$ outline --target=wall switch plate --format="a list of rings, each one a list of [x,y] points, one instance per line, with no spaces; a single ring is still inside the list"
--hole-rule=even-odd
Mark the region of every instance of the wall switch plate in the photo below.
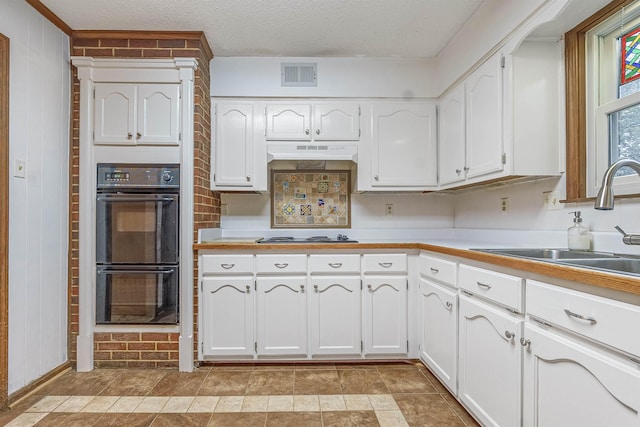
[[[559,192],[543,192],[543,210],[548,211],[560,210],[564,208],[564,204],[560,202],[561,198]]]
[[[393,216],[393,204],[386,204],[385,207],[385,216]]]
[[[25,178],[26,172],[26,164],[25,160],[21,159],[15,159],[14,166],[14,177],[23,178]]]

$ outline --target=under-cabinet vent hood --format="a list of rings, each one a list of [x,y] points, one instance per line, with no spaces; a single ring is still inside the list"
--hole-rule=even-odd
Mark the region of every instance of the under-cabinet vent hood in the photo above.
[[[314,144],[310,145],[290,143],[272,143],[267,145],[267,153],[268,161],[277,160],[347,160],[357,162],[357,143],[331,144]]]

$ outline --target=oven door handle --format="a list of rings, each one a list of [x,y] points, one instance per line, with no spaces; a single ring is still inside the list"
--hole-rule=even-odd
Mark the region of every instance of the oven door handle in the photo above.
[[[175,269],[150,270],[138,269],[119,269],[121,270],[115,269],[100,269],[96,272],[99,274],[169,274],[175,272]]]
[[[172,197],[165,196],[159,197],[152,196],[148,197],[131,197],[113,196],[109,196],[106,195],[102,196],[98,196],[97,201],[122,202],[155,202],[159,201],[166,202],[172,202],[176,200],[176,198]]]

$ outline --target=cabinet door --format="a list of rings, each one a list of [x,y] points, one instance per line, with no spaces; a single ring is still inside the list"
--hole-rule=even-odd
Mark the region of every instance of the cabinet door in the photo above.
[[[130,84],[95,84],[94,116],[95,120],[94,129],[94,144],[100,144],[127,145],[135,145],[136,128],[135,123],[136,85]]]
[[[266,129],[266,140],[286,140],[311,141],[311,106],[307,104],[303,105],[279,105],[271,104],[266,106],[266,116],[267,120]]]
[[[522,347],[518,341],[521,336],[522,321],[517,317],[509,315],[506,310],[493,307],[462,295],[459,299],[459,373],[458,396],[477,417],[483,425],[508,426],[516,426],[521,424],[521,389]]]
[[[213,177],[216,186],[229,186],[248,187],[252,186],[254,154],[253,129],[253,104],[225,103],[215,105],[215,115],[214,172]]]
[[[313,136],[314,140],[319,141],[324,140],[329,141],[336,140],[340,141],[359,140],[360,134],[359,120],[360,116],[360,106],[356,103],[338,103],[334,104],[318,104],[313,107],[314,112],[313,117]]]
[[[525,328],[525,337],[530,340],[524,359],[524,426],[531,426],[635,426],[640,425],[640,371],[636,368],[625,365],[600,352],[586,347],[574,341],[526,323]]]
[[[387,103],[373,104],[373,119],[371,185],[377,187],[415,187],[437,185],[436,107],[432,104],[408,102],[404,103]]]
[[[365,287],[363,296],[364,340],[364,350],[366,355],[377,354],[407,354],[407,278],[403,276],[390,276],[386,277],[378,276],[376,277],[365,277],[364,281]]]
[[[439,173],[439,183],[443,185],[465,180],[466,171],[465,158],[465,92],[464,85],[460,85],[455,89],[444,97],[440,103],[439,113],[438,117],[439,121],[439,139],[438,143]]]
[[[502,58],[501,54],[496,54],[472,73],[466,81],[466,154],[467,178],[470,178],[495,172],[502,171],[504,166],[502,159],[504,151],[503,143],[502,72]]]
[[[203,279],[201,302],[201,332],[202,352],[203,356],[252,356],[254,351],[254,311],[253,282],[251,277],[218,277]]]
[[[307,315],[306,292],[306,276],[301,276],[257,278],[257,341],[258,355],[293,355],[304,356],[307,352]]]
[[[456,392],[457,370],[457,297],[456,293],[423,278],[420,278],[420,312],[421,324],[420,357],[432,370],[445,385],[454,393]]]
[[[361,284],[359,276],[336,276],[334,277],[311,277],[310,302],[310,319],[311,355],[361,355]]]
[[[180,86],[176,84],[138,84],[137,105],[137,118],[136,141],[139,144],[156,145],[179,145],[180,141],[180,131],[179,127],[180,119]]]

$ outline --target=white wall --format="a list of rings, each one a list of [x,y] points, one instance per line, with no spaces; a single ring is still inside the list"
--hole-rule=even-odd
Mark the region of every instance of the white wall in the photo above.
[[[525,183],[501,185],[459,192],[454,196],[455,222],[455,229],[494,229],[556,231],[562,234],[560,240],[565,248],[567,244],[564,235],[566,230],[573,225],[571,211],[581,210],[583,222],[592,232],[592,249],[596,250],[635,254],[640,254],[640,247],[624,245],[620,235],[614,228],[617,224],[628,233],[640,234],[640,224],[637,220],[640,209],[640,203],[637,199],[623,200],[616,200],[614,210],[608,211],[594,210],[594,202],[574,203],[559,205],[559,209],[549,210],[544,206],[545,193],[552,192],[562,199],[565,193],[565,178],[548,178]],[[501,201],[504,197],[508,198],[508,213],[500,212]]]
[[[0,0],[0,32],[10,39],[10,159],[9,200],[9,394],[16,391],[67,360],[68,185],[69,165],[70,85],[69,38],[22,0]],[[15,178],[12,170],[15,158],[26,161],[26,178]]]

